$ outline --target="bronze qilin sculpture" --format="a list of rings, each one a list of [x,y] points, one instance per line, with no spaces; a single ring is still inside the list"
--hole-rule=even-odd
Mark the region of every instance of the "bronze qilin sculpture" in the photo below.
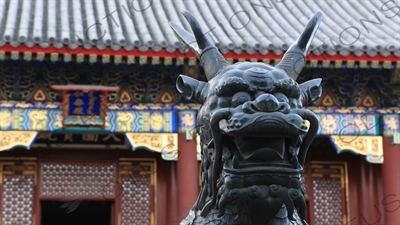
[[[306,206],[304,197],[305,191],[301,181],[301,175],[305,161],[307,150],[318,130],[318,120],[315,114],[301,107],[321,96],[321,79],[314,79],[299,85],[296,80],[304,66],[306,54],[323,16],[319,11],[311,18],[301,35],[285,54],[280,62],[275,67],[255,62],[244,62],[230,65],[203,32],[197,20],[190,12],[184,11],[183,15],[190,24],[193,34],[188,32],[174,22],[169,23],[177,35],[201,61],[209,83],[199,81],[183,75],[179,76],[176,84],[178,91],[188,99],[201,104],[198,116],[198,122],[202,151],[202,188],[195,204],[186,219],[180,224],[237,224],[256,225],[305,224]],[[305,123],[305,119],[310,122],[309,130]]]

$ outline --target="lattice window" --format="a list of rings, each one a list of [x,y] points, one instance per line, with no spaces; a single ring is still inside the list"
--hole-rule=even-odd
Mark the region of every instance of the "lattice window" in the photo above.
[[[121,214],[122,216],[121,225],[140,224],[149,224],[151,215],[150,208],[150,176],[143,175],[133,176],[124,175],[122,178],[122,185],[123,189],[121,202],[122,206]]]
[[[33,195],[34,175],[3,175],[3,184],[2,215],[1,224],[6,225],[28,225],[32,224],[33,218],[32,219],[33,211]]]
[[[57,196],[61,196],[64,198],[72,197],[76,198],[83,197],[96,197],[115,196],[116,171],[116,167],[114,164],[106,163],[43,163],[41,166],[41,175],[40,180],[41,182],[40,189],[42,197]]]
[[[347,221],[348,209],[348,203],[346,202],[347,188],[347,164],[342,162],[311,162],[311,177],[306,177],[311,179],[308,183],[312,192],[309,192],[312,204],[312,210],[311,219],[315,225],[338,225],[343,224]]]
[[[315,224],[322,225],[333,225],[342,224],[342,214],[341,209],[342,205],[341,188],[340,180],[336,179],[313,179],[314,207]]]
[[[155,224],[154,211],[154,197],[155,169],[155,162],[121,162],[120,169],[122,190],[121,197],[121,225],[132,225]]]

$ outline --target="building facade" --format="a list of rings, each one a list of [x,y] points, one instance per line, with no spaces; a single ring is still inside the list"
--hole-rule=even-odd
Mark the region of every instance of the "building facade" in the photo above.
[[[310,224],[396,224],[400,219],[399,139],[400,125],[400,53],[398,17],[395,10],[400,8],[395,2],[353,2],[349,3],[306,1],[299,2],[269,1],[255,3],[231,1],[80,1],[0,1],[0,224],[177,224],[186,216],[196,199],[200,188],[200,150],[196,132],[196,119],[199,106],[184,99],[175,89],[175,80],[181,73],[206,82],[203,70],[198,61],[175,36],[167,23],[172,20],[186,25],[179,12],[185,9],[193,12],[212,39],[229,62],[256,61],[276,65],[314,11],[321,10],[324,17],[305,68],[298,79],[299,83],[318,77],[322,78],[323,94],[320,99],[307,107],[316,113],[320,120],[318,136],[310,147],[303,179],[307,189],[308,220]]]

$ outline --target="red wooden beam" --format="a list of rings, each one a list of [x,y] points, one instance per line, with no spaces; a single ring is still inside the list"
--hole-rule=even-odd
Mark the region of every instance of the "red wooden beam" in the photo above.
[[[9,52],[17,52],[22,53],[26,52],[35,53],[42,53],[49,54],[53,53],[77,55],[78,54],[88,55],[93,54],[101,56],[102,55],[118,56],[151,57],[158,57],[163,58],[167,57],[174,58],[197,58],[192,52],[182,53],[178,51],[170,52],[163,50],[156,52],[150,49],[144,52],[135,49],[128,51],[122,48],[116,51],[115,51],[108,47],[103,50],[100,50],[95,47],[90,49],[86,49],[81,46],[75,49],[71,49],[65,45],[63,48],[58,49],[52,46],[45,48],[36,45],[30,48],[24,45],[21,45],[17,47],[13,47],[6,43],[5,45],[0,47],[0,51]],[[351,53],[347,56],[343,56],[339,54],[331,56],[325,53],[318,55],[311,54],[307,55],[307,61],[311,60],[324,61],[328,60],[333,61],[353,61],[357,62],[362,61],[396,62],[400,62],[400,58],[392,54],[386,57],[378,54],[372,57],[365,54],[361,56],[357,56]],[[253,54],[249,54],[243,51],[240,55],[233,52],[230,52],[224,55],[225,58],[237,60],[240,59],[244,59],[248,60],[251,59],[262,60],[266,59],[273,60],[280,60],[284,54],[277,55],[271,52],[267,54],[263,55],[257,52]]]

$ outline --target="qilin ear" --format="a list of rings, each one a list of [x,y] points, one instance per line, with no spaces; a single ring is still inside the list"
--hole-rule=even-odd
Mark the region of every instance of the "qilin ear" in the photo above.
[[[205,95],[206,95],[208,88],[208,84],[204,82],[200,81],[184,75],[179,75],[176,82],[176,87],[179,92],[187,99],[196,103],[198,103],[203,104],[206,97]]]
[[[322,90],[321,83],[322,79],[320,78],[316,78],[303,83],[299,85],[301,92],[301,101],[303,106],[307,105],[310,102],[312,102],[318,99],[322,94]]]

